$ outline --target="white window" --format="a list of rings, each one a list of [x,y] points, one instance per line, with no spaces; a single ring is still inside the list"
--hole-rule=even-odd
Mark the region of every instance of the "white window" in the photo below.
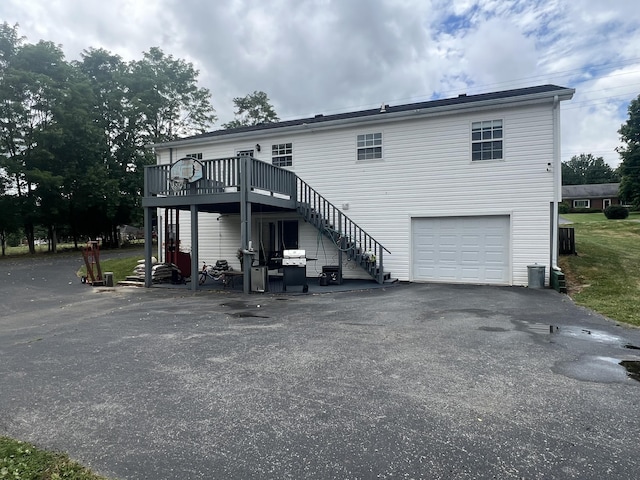
[[[272,165],[280,167],[292,166],[292,143],[285,143],[281,144],[276,144],[272,145]]]
[[[603,199],[603,208],[605,209],[612,205],[611,199]]]
[[[574,200],[573,203],[573,207],[576,208],[590,208],[590,200],[588,199],[583,199],[579,200]]]
[[[192,158],[198,160],[202,160],[203,158],[203,154],[201,153],[191,153],[186,155],[187,158]]]
[[[245,150],[239,150],[236,152],[236,156],[241,157],[254,157],[254,150],[252,149],[249,149]]]
[[[382,159],[382,133],[370,133],[368,134],[357,135],[357,160],[361,160]]]
[[[472,161],[491,160],[503,159],[503,124],[502,120],[488,120],[490,121],[473,122],[471,134],[472,154]]]

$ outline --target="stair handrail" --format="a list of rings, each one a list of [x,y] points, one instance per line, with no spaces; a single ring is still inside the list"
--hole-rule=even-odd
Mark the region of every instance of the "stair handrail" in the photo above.
[[[377,264],[377,271],[369,272],[380,284],[384,283],[383,258],[384,251],[391,254],[389,250],[328,200],[307,183],[296,175],[297,185],[297,192],[296,197],[297,207],[302,215],[302,207],[308,208],[307,217],[314,211],[322,221],[333,222],[333,230],[339,235],[344,238],[349,238],[356,246],[362,250],[361,254],[366,252],[371,255],[370,251],[373,249],[374,259],[368,261],[375,267]],[[342,245],[340,243],[337,247],[341,249]],[[320,225],[316,225],[316,228],[321,229]],[[336,213],[339,221],[336,223]],[[344,230],[343,227],[343,220],[344,218]],[[325,224],[322,229],[326,228]]]
[[[340,215],[343,218],[352,225],[365,236],[371,239],[373,243],[383,248],[387,253],[391,254],[391,252],[378,241],[374,237],[353,221],[350,217],[345,214],[336,206],[298,176],[296,176],[299,184],[303,189],[312,192],[319,199]],[[298,187],[297,192],[297,200],[298,204],[310,203],[304,201],[305,199],[302,194],[302,190]],[[347,232],[338,231],[338,233],[342,234]]]

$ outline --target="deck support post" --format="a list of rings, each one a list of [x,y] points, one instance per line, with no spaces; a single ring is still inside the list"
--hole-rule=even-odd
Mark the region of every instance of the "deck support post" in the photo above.
[[[198,266],[199,262],[198,253],[199,249],[198,240],[198,205],[194,204],[190,205],[191,221],[191,282],[190,289],[195,292],[198,288]]]
[[[151,263],[152,251],[152,244],[153,240],[152,235],[152,209],[148,207],[144,207],[144,237],[145,241],[144,246],[145,274],[145,278],[144,285],[146,288],[150,288],[152,284],[152,267]]]
[[[243,292],[246,294],[250,293],[250,278],[253,255],[245,253],[250,250],[251,236],[251,202],[249,202],[249,193],[251,186],[251,166],[252,158],[248,156],[240,157],[240,191],[241,197],[240,201],[241,217],[241,249],[243,253],[242,270],[243,268]]]

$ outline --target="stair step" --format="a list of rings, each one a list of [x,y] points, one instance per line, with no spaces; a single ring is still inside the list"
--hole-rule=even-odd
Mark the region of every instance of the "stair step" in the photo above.
[[[370,245],[368,240],[369,236],[365,234],[366,238],[364,240],[361,238],[362,234],[355,233],[355,239],[350,235],[337,231],[335,225],[331,222],[336,218],[334,213],[338,210],[326,201],[323,197],[319,196],[319,199],[314,196],[311,203],[298,203],[297,210],[304,220],[312,225],[341,249],[349,261],[354,261],[373,278],[378,282],[380,279],[380,268],[377,262],[369,262],[368,258],[371,253],[371,249],[363,247],[363,244],[358,242],[358,238],[365,242],[364,245]],[[398,279],[391,279],[390,273],[383,273],[381,280],[385,283],[393,283]],[[349,225],[353,225],[355,229],[360,229],[347,217]],[[340,223],[337,228],[342,230],[342,223]],[[346,230],[353,233],[350,226]],[[315,209],[319,206],[322,211]],[[316,191],[311,190],[316,196]],[[353,230],[356,232],[360,230]]]

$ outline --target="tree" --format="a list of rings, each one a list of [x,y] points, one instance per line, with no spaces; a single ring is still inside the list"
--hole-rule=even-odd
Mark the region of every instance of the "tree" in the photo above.
[[[4,28],[1,33],[6,35],[2,43],[5,51],[12,53],[4,59],[0,81],[0,97],[2,101],[0,113],[0,162],[12,182],[11,188],[18,198],[16,203],[23,221],[30,252],[35,253],[34,231],[39,215],[51,213],[52,204],[57,202],[62,178],[53,166],[52,157],[49,148],[50,133],[56,129],[54,110],[62,97],[68,78],[68,66],[59,47],[50,42],[41,41],[37,44],[21,45],[20,40],[11,49],[8,45],[18,37]]]
[[[562,181],[563,185],[597,184],[601,183],[614,183],[619,181],[619,177],[615,171],[606,163],[602,157],[595,157],[591,154],[581,154],[577,156],[573,156],[568,162],[562,162]]]
[[[0,24],[0,204],[0,240],[19,228],[14,221],[19,220],[33,254],[35,236],[47,232],[51,247],[55,252],[57,231],[70,231],[77,243],[82,236],[101,237],[114,242],[118,224],[138,222],[142,216],[140,205],[143,186],[143,167],[156,161],[147,145],[172,140],[182,136],[207,132],[216,118],[208,90],[197,86],[197,73],[192,64],[165,54],[158,48],[152,48],[139,60],[127,62],[103,49],[85,49],[81,61],[68,63],[60,47],[44,40],[31,45],[18,35],[17,27],[5,23]]]
[[[154,47],[143,53],[143,60],[131,62],[127,86],[132,95],[130,99],[138,115],[136,123],[146,143],[156,143],[174,140],[181,136],[193,135],[206,132],[216,119],[213,108],[210,102],[211,95],[208,89],[197,86],[198,71],[190,63],[180,59],[174,59],[172,55],[166,55],[159,47]]]
[[[626,203],[631,204],[636,208],[640,207],[640,95],[637,99],[632,100],[628,108],[629,117],[626,123],[622,125],[618,133],[620,134],[622,142],[627,145],[617,148],[617,152],[621,155],[622,162],[619,169],[621,177],[621,183],[619,193],[622,200]]]
[[[251,126],[266,123],[270,123],[280,121],[273,107],[270,103],[267,94],[262,91],[255,91],[243,97],[237,97],[233,99],[236,109],[234,113],[236,118],[228,123],[223,124],[223,127],[227,129],[245,126]]]

